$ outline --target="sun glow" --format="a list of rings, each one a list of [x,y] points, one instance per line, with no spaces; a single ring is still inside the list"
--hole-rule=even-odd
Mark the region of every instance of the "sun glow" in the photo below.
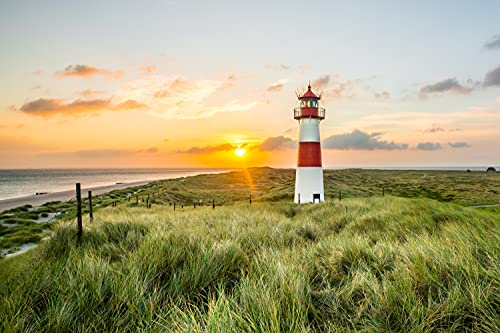
[[[242,157],[244,154],[245,156],[246,150],[245,148],[238,148],[235,150],[235,154],[240,157]]]

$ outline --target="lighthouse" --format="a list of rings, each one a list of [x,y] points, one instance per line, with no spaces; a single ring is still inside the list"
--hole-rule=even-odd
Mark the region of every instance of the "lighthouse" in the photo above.
[[[298,157],[296,176],[294,202],[299,204],[306,203],[318,203],[324,201],[324,195],[323,172],[321,154],[321,150],[319,126],[320,122],[325,118],[325,109],[319,107],[319,101],[321,97],[314,94],[309,85],[306,93],[297,96],[300,102],[300,106],[294,109],[294,119],[298,120],[300,128],[299,134]]]

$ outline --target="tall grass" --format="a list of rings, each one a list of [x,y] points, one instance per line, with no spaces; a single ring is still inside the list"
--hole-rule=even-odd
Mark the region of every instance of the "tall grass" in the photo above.
[[[71,222],[60,224],[51,239],[27,255],[0,261],[0,321],[6,331],[40,332],[99,331],[262,332],[412,331],[499,332],[500,328],[499,310],[500,306],[500,255],[499,216],[425,199],[405,199],[390,197],[366,199],[347,199],[340,203],[299,206],[283,202],[233,205],[229,207],[185,209],[181,211],[159,206],[149,209],[120,207],[99,209],[94,223],[85,223],[84,238],[78,243]]]

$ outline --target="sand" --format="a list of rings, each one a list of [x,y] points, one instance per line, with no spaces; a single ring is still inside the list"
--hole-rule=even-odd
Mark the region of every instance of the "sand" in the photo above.
[[[0,212],[10,209],[29,204],[35,207],[51,201],[66,201],[75,198],[75,189],[65,191],[55,192],[39,195],[29,195],[29,196],[0,200]],[[121,189],[148,184],[153,181],[142,181],[109,185],[94,187],[82,188],[82,198],[87,198],[87,191],[91,190],[93,195],[97,195],[109,192],[113,190]]]

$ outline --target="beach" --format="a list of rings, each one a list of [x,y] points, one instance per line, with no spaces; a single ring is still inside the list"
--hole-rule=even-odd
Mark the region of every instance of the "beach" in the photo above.
[[[15,198],[0,200],[0,212],[10,209],[25,205],[39,206],[52,201],[66,201],[75,198],[75,189],[71,190],[61,191],[37,195],[32,195]],[[146,181],[140,181],[125,183],[91,187],[82,187],[82,197],[87,197],[87,191],[92,191],[93,196],[109,192],[115,190],[125,189],[125,188],[144,185],[153,181],[150,180]]]

